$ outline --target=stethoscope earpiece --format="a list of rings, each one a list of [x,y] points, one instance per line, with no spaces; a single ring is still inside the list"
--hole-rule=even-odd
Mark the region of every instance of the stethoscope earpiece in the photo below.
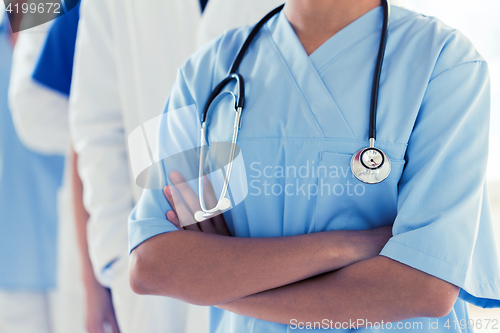
[[[201,222],[208,219],[213,217],[219,214],[219,213],[228,209],[231,207],[231,201],[227,198],[222,198],[218,203],[216,207],[217,208],[215,211],[209,212],[207,209],[207,212],[206,212],[202,210],[195,212],[194,217],[197,222]]]

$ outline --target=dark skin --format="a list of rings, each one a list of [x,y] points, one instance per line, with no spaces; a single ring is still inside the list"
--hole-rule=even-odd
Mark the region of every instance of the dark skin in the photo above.
[[[198,209],[197,197],[189,188],[180,186],[177,174],[170,177],[188,207],[179,204],[170,188],[164,192],[177,211],[167,212],[167,218],[182,230],[156,236],[139,245],[132,253],[130,259],[130,279],[132,288],[138,293],[171,296],[194,304],[213,305],[240,314],[277,323],[290,324],[291,319],[306,322],[320,321],[325,318],[340,322],[362,318],[374,322],[391,322],[421,317],[442,317],[450,312],[458,296],[459,288],[435,277],[378,254],[392,235],[390,227],[361,231],[332,231],[288,237],[270,238],[235,238],[225,235],[220,220],[211,219],[196,225],[180,226],[190,224],[188,217]],[[330,37],[355,20],[380,4],[380,0],[289,0],[285,6],[285,13],[307,54],[311,54]]]
[[[174,297],[194,304],[207,305],[222,304],[264,291],[299,281],[346,266],[354,262],[372,257],[380,251],[391,235],[390,227],[381,228],[365,231],[340,231],[319,233],[287,237],[265,238],[238,238],[230,237],[221,214],[196,225],[192,212],[200,210],[198,198],[177,171],[170,177],[187,205],[183,205],[173,190],[165,189],[166,197],[177,212],[169,211],[166,216],[181,230],[152,238],[147,247],[138,247],[131,256],[132,278],[135,269],[157,271],[158,267],[138,267],[144,264],[156,265],[156,260],[150,260],[164,249],[164,241],[168,239],[171,255],[182,260],[167,261],[162,259],[161,269],[166,275],[151,274],[141,285],[131,284],[137,291]],[[205,188],[207,207],[215,206],[215,196],[207,181]],[[192,268],[187,269],[183,253],[190,253],[188,261],[197,262],[195,275]]]
[[[305,50],[308,55],[312,54],[315,50],[330,38],[345,27],[360,17],[381,4],[380,0],[358,0],[354,1],[344,0],[290,0],[286,2],[284,10],[286,16]]]

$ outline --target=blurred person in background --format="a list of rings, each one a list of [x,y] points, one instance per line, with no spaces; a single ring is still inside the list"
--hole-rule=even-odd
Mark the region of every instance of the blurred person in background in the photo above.
[[[7,103],[7,98],[12,60],[12,48],[16,38],[12,33],[9,23],[2,4],[2,19],[0,27],[0,180],[0,333],[51,333],[50,295],[56,285],[56,275],[57,193],[62,181],[64,158],[58,154],[41,154],[26,148],[19,139],[16,133]],[[19,25],[20,17],[13,11],[11,21]]]
[[[83,207],[82,196],[82,185],[74,166],[76,155],[70,151],[68,117],[68,99],[70,91],[75,43],[79,18],[79,3],[66,14],[55,19],[48,33],[40,53],[37,49],[24,47],[17,49],[14,54],[18,64],[13,70],[13,83],[10,90],[10,98],[17,131],[26,145],[37,151],[64,154],[68,153],[71,157],[67,160],[64,192],[60,197],[59,250],[57,291],[53,303],[54,332],[64,333],[69,332],[75,333],[84,331],[100,333],[108,326],[115,332],[119,332],[114,313],[109,289],[100,285],[95,278],[88,253],[86,234],[86,224],[88,215]],[[20,32],[23,43],[27,45],[38,45],[37,40],[45,37],[33,33],[29,30]],[[73,206],[68,202],[73,191]],[[76,244],[79,246],[80,260],[78,260]],[[85,295],[83,295],[82,282],[84,287]],[[71,191],[71,185],[76,188]]]
[[[78,171],[83,181],[85,206],[90,214],[88,225],[88,239],[90,256],[97,278],[102,285],[110,287],[117,318],[121,332],[192,332],[199,333],[208,331],[208,316],[206,308],[190,306],[183,302],[164,297],[135,295],[129,286],[128,273],[127,219],[142,190],[135,184],[129,168],[127,145],[128,133],[146,121],[160,114],[179,67],[198,46],[220,34],[224,30],[253,22],[269,10],[278,5],[280,1],[224,0],[185,0],[156,0],[145,3],[131,0],[85,0],[81,5],[80,19],[70,97],[70,126],[75,150],[78,155]]]

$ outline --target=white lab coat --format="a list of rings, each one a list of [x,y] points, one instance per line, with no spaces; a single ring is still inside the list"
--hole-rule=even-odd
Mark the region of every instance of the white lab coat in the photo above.
[[[84,184],[84,202],[91,216],[88,226],[89,249],[95,272],[102,283],[111,287],[114,293],[115,308],[123,332],[202,332],[208,330],[206,308],[188,306],[175,300],[161,297],[142,297],[131,295],[127,277],[128,247],[127,222],[129,213],[140,196],[141,188],[135,185],[128,158],[127,139],[130,132],[143,123],[161,113],[167,97],[176,77],[177,69],[199,45],[217,36],[227,29],[254,22],[281,2],[274,0],[210,0],[202,18],[198,0],[151,0],[147,2],[130,0],[85,0],[81,6],[81,16],[76,49],[73,78],[70,100],[70,127],[75,149],[79,156],[78,169]],[[187,319],[188,327],[182,327]]]

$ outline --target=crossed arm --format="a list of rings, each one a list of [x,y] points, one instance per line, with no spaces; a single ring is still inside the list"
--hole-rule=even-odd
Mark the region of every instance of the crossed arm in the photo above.
[[[291,319],[302,321],[319,321],[326,319],[337,321],[347,321],[361,318],[373,321],[397,321],[419,317],[442,317],[450,312],[458,296],[459,288],[444,281],[378,254],[391,236],[389,227],[363,231],[332,231],[296,236],[273,238],[229,238],[220,217],[191,225],[187,228],[153,237],[140,245],[131,253],[130,278],[132,289],[138,293],[168,296],[201,305],[213,305],[240,314],[278,323],[289,324]],[[182,213],[176,208],[178,216],[171,210],[167,215],[169,220],[180,227],[178,220]],[[194,194],[186,193],[187,205],[196,205]],[[164,192],[171,203],[175,201],[168,189]],[[194,206],[188,210],[197,210]]]
[[[411,318],[426,317],[443,317],[450,312],[457,298],[459,288],[444,281],[382,256],[379,256],[350,265],[337,271],[318,276],[289,285],[260,293],[218,306],[232,312],[264,320],[286,324],[290,324],[292,319],[302,322],[320,322],[325,319],[343,323],[360,319],[370,322],[394,322]]]

